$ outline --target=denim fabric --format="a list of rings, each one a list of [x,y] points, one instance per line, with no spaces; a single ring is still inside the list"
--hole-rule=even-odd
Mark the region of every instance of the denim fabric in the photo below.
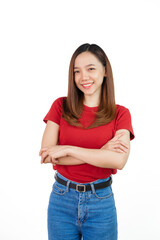
[[[90,184],[93,190],[85,192],[78,192],[75,190],[68,187],[70,182],[78,184],[74,182],[67,179],[58,173],[57,174],[59,177],[67,181],[67,186],[62,185],[56,181],[54,182],[52,191],[50,196],[48,208],[48,239],[51,240],[113,240],[117,240],[117,217],[115,203],[113,194],[111,186],[101,189],[95,191],[93,183],[98,183],[109,180],[109,178],[104,179],[100,179]]]

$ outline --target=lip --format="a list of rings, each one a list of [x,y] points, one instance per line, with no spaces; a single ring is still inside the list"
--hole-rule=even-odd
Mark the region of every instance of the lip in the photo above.
[[[83,88],[88,89],[94,84],[94,82],[90,82],[90,83],[81,84]]]

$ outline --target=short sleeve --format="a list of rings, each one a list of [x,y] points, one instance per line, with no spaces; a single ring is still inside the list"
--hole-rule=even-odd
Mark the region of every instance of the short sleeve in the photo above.
[[[56,99],[52,104],[48,112],[44,118],[43,120],[46,124],[48,120],[52,121],[58,124],[58,125],[60,124],[60,120],[62,115],[62,105],[63,97]]]
[[[126,129],[130,131],[130,140],[133,140],[135,137],[132,125],[132,121],[131,116],[129,109],[128,109],[123,106],[117,105],[117,109],[116,124],[116,131],[120,129]]]

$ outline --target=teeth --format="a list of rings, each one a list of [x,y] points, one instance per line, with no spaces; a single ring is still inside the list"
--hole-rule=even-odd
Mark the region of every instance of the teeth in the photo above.
[[[85,86],[90,86],[92,84],[84,84],[86,85],[82,85]]]
[[[94,83],[91,83],[87,84],[83,84],[83,86],[89,86],[93,84]]]

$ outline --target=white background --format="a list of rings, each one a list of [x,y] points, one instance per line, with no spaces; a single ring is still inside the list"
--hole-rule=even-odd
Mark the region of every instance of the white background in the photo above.
[[[71,56],[77,47],[84,43],[96,43],[104,49],[112,65],[115,85],[116,103],[127,107],[131,111],[133,128],[136,136],[131,143],[131,152],[127,164],[124,169],[114,176],[113,188],[117,207],[119,226],[119,240],[160,240],[160,204],[159,169],[160,165],[159,148],[159,113],[160,47],[159,23],[160,19],[160,8],[158,0],[117,1],[71,0],[66,1],[18,0],[13,1],[4,0],[0,2],[0,102],[1,123],[0,127],[1,145],[0,186],[0,240],[47,240],[47,209],[49,196],[54,179],[54,174],[51,165],[41,165],[38,154],[40,149],[42,136],[45,126],[43,119],[55,98],[67,95],[68,77],[68,67]]]

